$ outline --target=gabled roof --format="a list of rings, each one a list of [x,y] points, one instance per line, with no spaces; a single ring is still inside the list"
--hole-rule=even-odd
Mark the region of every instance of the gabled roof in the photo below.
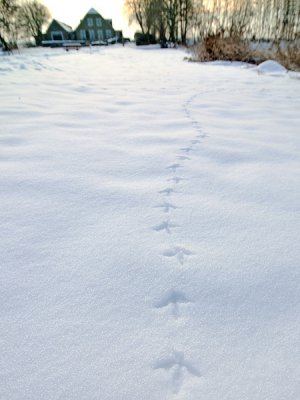
[[[112,25],[112,21],[111,19],[107,19],[103,18],[103,17],[98,11],[93,8],[92,8],[85,14],[84,18],[83,18],[75,29],[74,31],[78,31],[77,30],[80,26],[83,20],[89,15],[98,15],[112,27],[112,29],[114,29]]]
[[[72,32],[72,27],[62,22],[55,19],[55,20],[64,30],[68,32]]]
[[[100,13],[93,8],[92,8],[86,13],[89,14],[98,14]]]

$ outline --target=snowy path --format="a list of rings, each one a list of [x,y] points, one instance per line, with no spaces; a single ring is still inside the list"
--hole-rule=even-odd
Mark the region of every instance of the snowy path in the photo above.
[[[235,400],[300,399],[299,374],[299,264],[300,80],[259,74],[236,65],[186,63],[181,51],[116,46],[68,53],[60,49],[25,50],[20,55],[0,58],[1,111],[0,116],[1,283],[0,292],[0,399],[140,399]]]

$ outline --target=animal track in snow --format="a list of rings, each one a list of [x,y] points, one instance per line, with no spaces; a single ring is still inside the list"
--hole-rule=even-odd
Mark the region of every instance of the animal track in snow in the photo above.
[[[171,228],[179,227],[179,225],[177,225],[173,224],[168,221],[163,221],[162,223],[157,226],[152,228],[152,229],[156,231],[160,231],[165,229],[168,234],[172,234],[171,233],[170,227]]]
[[[156,208],[164,208],[164,212],[167,213],[169,212],[170,208],[175,209],[179,208],[175,206],[170,203],[166,202],[163,203],[163,204],[153,207]]]
[[[189,122],[193,127],[193,129],[199,134],[195,137],[203,138],[207,136],[206,134],[202,134],[202,130],[199,121],[192,116],[191,112],[188,108],[189,106],[198,95],[197,94],[193,96],[183,105],[183,110],[187,119],[189,120]]]
[[[191,143],[194,145],[198,144],[199,142],[200,144],[200,141],[196,139],[197,140],[191,140]]]
[[[179,159],[184,160],[191,160],[191,158],[186,156],[178,156]]]
[[[185,367],[189,373],[199,378],[201,375],[198,369],[192,365],[192,363],[184,359],[184,352],[176,352],[175,350],[173,356],[166,359],[158,362],[154,367],[154,369],[162,369],[169,370],[173,369],[172,380],[172,385],[173,391],[176,395],[178,393],[182,384],[183,378],[183,367]]]
[[[198,133],[200,134],[196,135],[196,137],[204,139],[202,138],[204,138],[208,136],[206,133]],[[201,132],[201,130],[198,131]]]
[[[169,195],[174,192],[174,189],[172,188],[167,188],[165,189],[164,189],[158,192],[158,193],[167,194],[167,196],[171,196]]]
[[[177,258],[181,265],[185,264],[184,263],[184,256],[196,255],[194,254],[197,254],[193,252],[184,248],[179,246],[175,246],[174,248],[167,250],[163,252],[163,255],[167,257],[173,257],[177,256]]]
[[[181,181],[185,179],[178,177],[173,177],[167,180],[169,181],[173,181],[177,184]]]
[[[171,169],[175,172],[177,169],[181,167],[181,165],[177,163],[178,164],[174,163],[176,164],[173,164],[166,168],[167,169]]]
[[[193,150],[192,148],[188,147],[186,148],[182,148],[179,150],[183,151],[187,152],[187,153]]]
[[[192,301],[188,300],[185,294],[179,291],[176,291],[172,288],[162,300],[157,303],[156,302],[155,308],[162,308],[167,307],[169,304],[173,304],[174,306],[173,310],[173,314],[176,319],[178,319],[179,315],[179,303],[187,303]]]

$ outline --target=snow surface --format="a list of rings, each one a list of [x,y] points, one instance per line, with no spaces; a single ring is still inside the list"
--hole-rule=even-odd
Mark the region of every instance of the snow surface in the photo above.
[[[299,368],[299,255],[300,81],[290,79],[288,74],[278,77],[259,74],[241,64],[201,64],[184,62],[182,50],[117,46],[66,52],[62,49],[31,49],[0,58],[1,111],[0,118],[1,193],[0,386],[0,399],[92,399],[283,400],[300,399]]]

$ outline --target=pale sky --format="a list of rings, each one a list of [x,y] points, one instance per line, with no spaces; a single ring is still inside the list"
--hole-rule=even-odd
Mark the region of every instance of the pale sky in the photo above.
[[[42,0],[40,1],[49,8],[52,13],[53,18],[54,18],[69,25],[74,29],[76,28],[80,21],[91,8],[95,9],[106,19],[112,19],[114,29],[119,30],[123,30],[124,37],[129,37],[133,38],[134,33],[136,29],[135,27],[128,27],[126,19],[122,16],[122,11],[124,0],[87,0],[82,2],[71,0]]]

